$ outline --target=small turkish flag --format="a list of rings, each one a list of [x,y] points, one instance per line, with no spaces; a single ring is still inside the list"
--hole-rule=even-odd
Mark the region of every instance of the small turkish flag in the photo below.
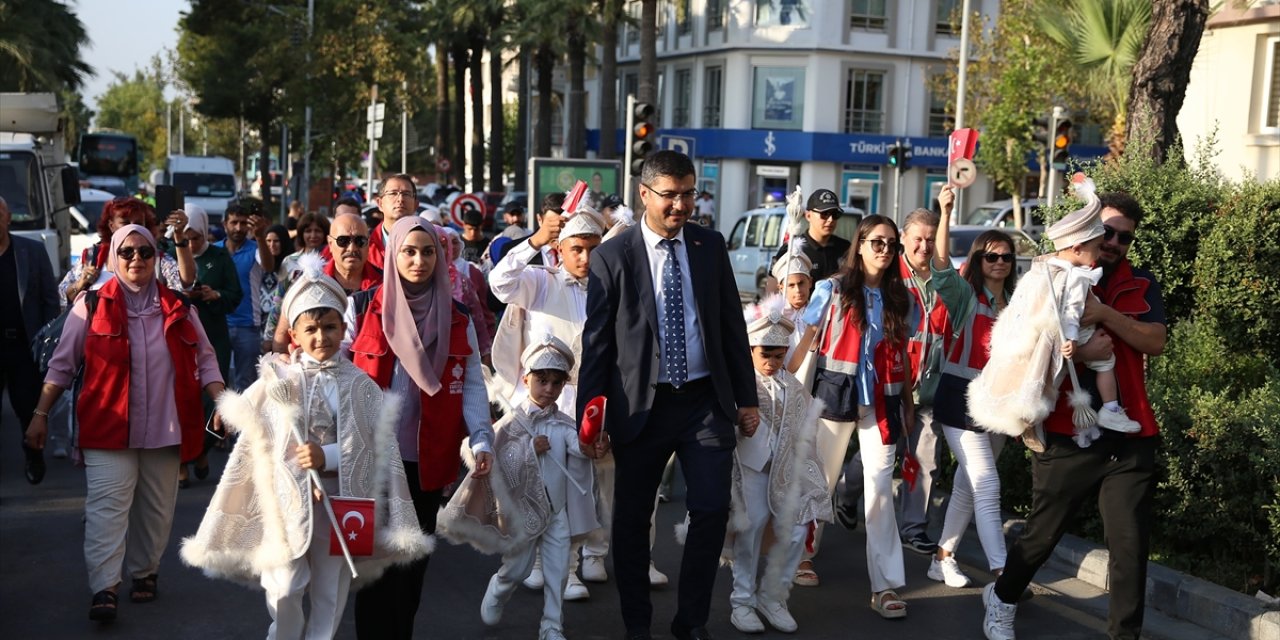
[[[901,476],[909,491],[914,490],[920,469],[919,461],[910,452],[906,452],[901,463]]]
[[[375,530],[375,500],[367,498],[341,497],[331,497],[330,501],[340,528],[340,534],[345,541],[351,556],[369,556],[373,553]],[[331,528],[330,555],[339,556],[343,555],[338,538],[339,533]]]
[[[604,395],[593,398],[584,408],[579,433],[580,443],[587,445],[592,445],[599,441],[603,428],[606,399]]]
[[[588,188],[586,182],[578,180],[570,191],[566,193],[566,199],[563,204],[562,211],[567,216],[571,216],[577,213],[578,207],[582,202]]]

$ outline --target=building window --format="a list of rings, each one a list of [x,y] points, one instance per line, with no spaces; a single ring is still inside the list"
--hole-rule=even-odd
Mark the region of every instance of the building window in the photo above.
[[[726,20],[725,11],[728,4],[723,0],[707,0],[706,9],[706,18],[708,31],[720,30],[724,27]]]
[[[754,72],[754,94],[752,118],[752,128],[759,129],[801,130],[803,123],[805,67],[755,67]]]
[[[946,98],[939,92],[930,90],[930,103],[927,127],[927,137],[947,137],[954,128],[954,119],[947,107]]]
[[[958,35],[958,31],[952,26],[952,19],[958,10],[959,2],[956,0],[936,0],[935,33],[942,35]]]
[[[850,69],[846,77],[844,133],[884,133],[884,72]]]
[[[677,35],[686,35],[691,31],[690,0],[675,0],[676,28]]]
[[[886,0],[851,0],[850,21],[850,28],[877,31],[885,31],[887,22],[886,13]]]
[[[692,87],[692,73],[690,69],[678,69],[675,75],[674,100],[672,124],[673,128],[686,128],[690,126],[691,122],[690,108]]]
[[[703,128],[721,128],[722,94],[723,67],[706,67],[704,78],[703,119],[702,124]]]
[[[757,27],[787,26],[802,28],[808,28],[811,14],[808,0],[755,0],[755,23]]]
[[[1266,89],[1264,95],[1265,119],[1263,125],[1265,129],[1280,129],[1280,38],[1273,38],[1266,42],[1267,49],[1266,54],[1267,63],[1269,68],[1264,76]]]
[[[630,19],[625,27],[626,31],[625,43],[628,45],[633,45],[638,43],[640,38],[640,31],[639,27],[641,15],[641,3],[637,0],[632,0],[627,7],[627,13]]]

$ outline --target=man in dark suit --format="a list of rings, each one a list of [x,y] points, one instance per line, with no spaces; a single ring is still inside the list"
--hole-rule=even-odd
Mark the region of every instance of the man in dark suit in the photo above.
[[[42,326],[56,317],[60,311],[57,291],[48,254],[41,242],[9,234],[11,215],[7,202],[0,198],[0,394],[8,390],[12,407],[18,419],[20,432],[24,434],[36,408],[42,381],[31,354],[30,340]],[[25,476],[30,484],[39,484],[44,477],[46,468],[42,450],[28,449],[24,440]]]
[[[590,399],[603,394],[608,398],[605,425],[616,464],[615,506],[613,516],[614,566],[628,640],[649,639],[652,613],[648,576],[650,555],[648,533],[657,490],[666,463],[673,452],[679,457],[688,489],[686,504],[690,517],[678,586],[678,609],[670,629],[677,639],[709,639],[705,628],[729,511],[732,457],[736,441],[734,422],[749,437],[759,424],[758,406],[744,321],[723,236],[695,225],[687,225],[697,193],[693,164],[686,155],[662,150],[645,161],[641,177],[642,221],[593,253],[588,283],[587,310],[579,384],[579,416]]]

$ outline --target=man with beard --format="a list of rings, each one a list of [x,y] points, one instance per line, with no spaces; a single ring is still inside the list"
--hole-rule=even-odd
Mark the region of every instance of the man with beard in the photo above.
[[[274,270],[274,259],[266,245],[265,239],[269,221],[260,214],[260,204],[255,201],[248,203],[236,203],[227,207],[224,220],[226,239],[214,246],[223,246],[232,257],[244,294],[238,306],[227,317],[232,349],[232,370],[231,387],[238,391],[244,390],[256,379],[257,363],[261,348],[261,283],[265,273]],[[254,238],[248,238],[251,231]]]

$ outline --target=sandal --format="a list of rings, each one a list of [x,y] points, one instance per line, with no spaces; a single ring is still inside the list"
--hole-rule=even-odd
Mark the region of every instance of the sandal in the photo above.
[[[94,621],[103,622],[115,620],[117,616],[117,604],[118,596],[115,590],[109,589],[105,589],[94,594],[91,602],[91,606],[89,612],[89,618]]]
[[[871,607],[882,617],[888,619],[898,619],[905,618],[907,614],[907,603],[901,599],[895,591],[891,590],[887,590],[872,596]]]
[[[819,580],[818,576],[812,567],[812,563],[808,561],[804,561],[797,569],[793,578],[793,583],[798,586],[815,587],[819,585]],[[803,567],[804,564],[808,564],[808,568]]]
[[[130,598],[133,603],[146,603],[154,601],[158,595],[158,574],[152,574],[143,578],[133,578],[130,594]]]

